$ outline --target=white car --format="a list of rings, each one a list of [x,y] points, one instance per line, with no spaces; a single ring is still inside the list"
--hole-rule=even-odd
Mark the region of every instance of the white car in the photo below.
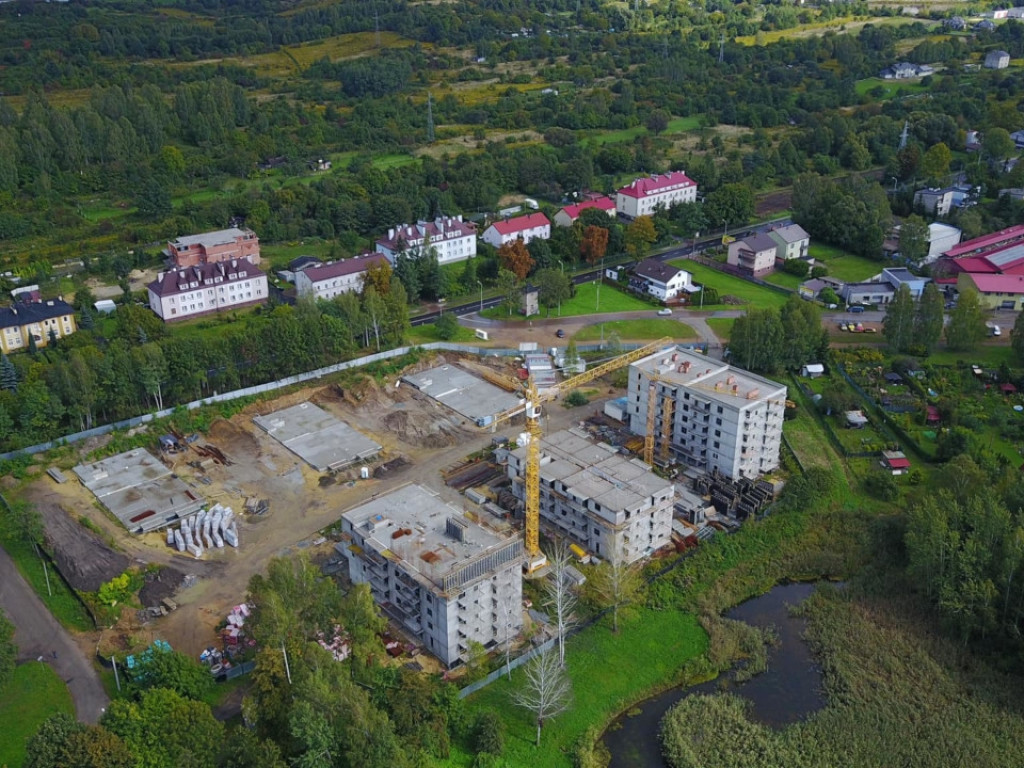
[[[656,313],[660,316],[668,316],[672,315],[672,311],[671,309],[666,307],[660,310]]]

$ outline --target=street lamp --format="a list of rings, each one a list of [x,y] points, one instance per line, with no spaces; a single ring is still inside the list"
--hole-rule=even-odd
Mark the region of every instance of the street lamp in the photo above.
[[[563,261],[559,258],[558,262],[560,265],[560,269],[562,274],[564,275],[564,265]]]
[[[601,280],[600,275],[596,281],[596,293],[595,312],[599,312],[599,304],[600,290]]]
[[[483,288],[482,281],[477,280],[480,290],[480,314],[483,310]]]

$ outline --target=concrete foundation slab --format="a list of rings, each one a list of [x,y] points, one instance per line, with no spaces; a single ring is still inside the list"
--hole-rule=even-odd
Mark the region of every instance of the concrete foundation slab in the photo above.
[[[206,504],[201,494],[187,485],[154,456],[144,449],[137,449],[92,463],[76,466],[73,470],[80,480],[97,498],[129,531],[139,534],[157,530],[199,511]]]
[[[456,366],[443,365],[416,374],[404,376],[403,380],[415,387],[420,391],[455,411],[481,427],[489,425],[492,416],[515,407],[523,402],[520,398]]]
[[[341,468],[376,455],[382,446],[315,405],[307,402],[265,415],[253,418],[256,424],[313,467],[321,472]]]

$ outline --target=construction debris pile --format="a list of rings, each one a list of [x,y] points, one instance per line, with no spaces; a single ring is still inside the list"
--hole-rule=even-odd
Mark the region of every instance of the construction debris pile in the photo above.
[[[174,547],[180,552],[190,551],[196,558],[201,558],[205,549],[224,548],[225,541],[231,546],[237,548],[239,544],[237,526],[232,508],[224,507],[218,503],[194,516],[182,520],[180,529],[167,528],[167,544]]]
[[[703,496],[709,496],[712,504],[720,514],[743,520],[749,516],[756,515],[771,503],[775,495],[775,487],[770,482],[745,478],[734,481],[715,470],[709,475],[704,475],[695,479],[694,484],[695,490]]]
[[[335,661],[343,661],[348,658],[351,653],[351,648],[347,633],[343,633],[339,625],[333,626],[333,635],[329,641],[321,630],[317,632],[317,641],[320,646],[331,653]]]

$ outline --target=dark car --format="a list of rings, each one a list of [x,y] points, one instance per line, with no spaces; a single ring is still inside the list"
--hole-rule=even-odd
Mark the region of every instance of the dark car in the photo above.
[[[565,337],[565,333],[563,329],[558,329],[556,332],[556,337],[559,338],[563,338]]]
[[[854,305],[849,307],[849,311],[852,313],[862,313],[865,311],[865,307],[860,305]]]

